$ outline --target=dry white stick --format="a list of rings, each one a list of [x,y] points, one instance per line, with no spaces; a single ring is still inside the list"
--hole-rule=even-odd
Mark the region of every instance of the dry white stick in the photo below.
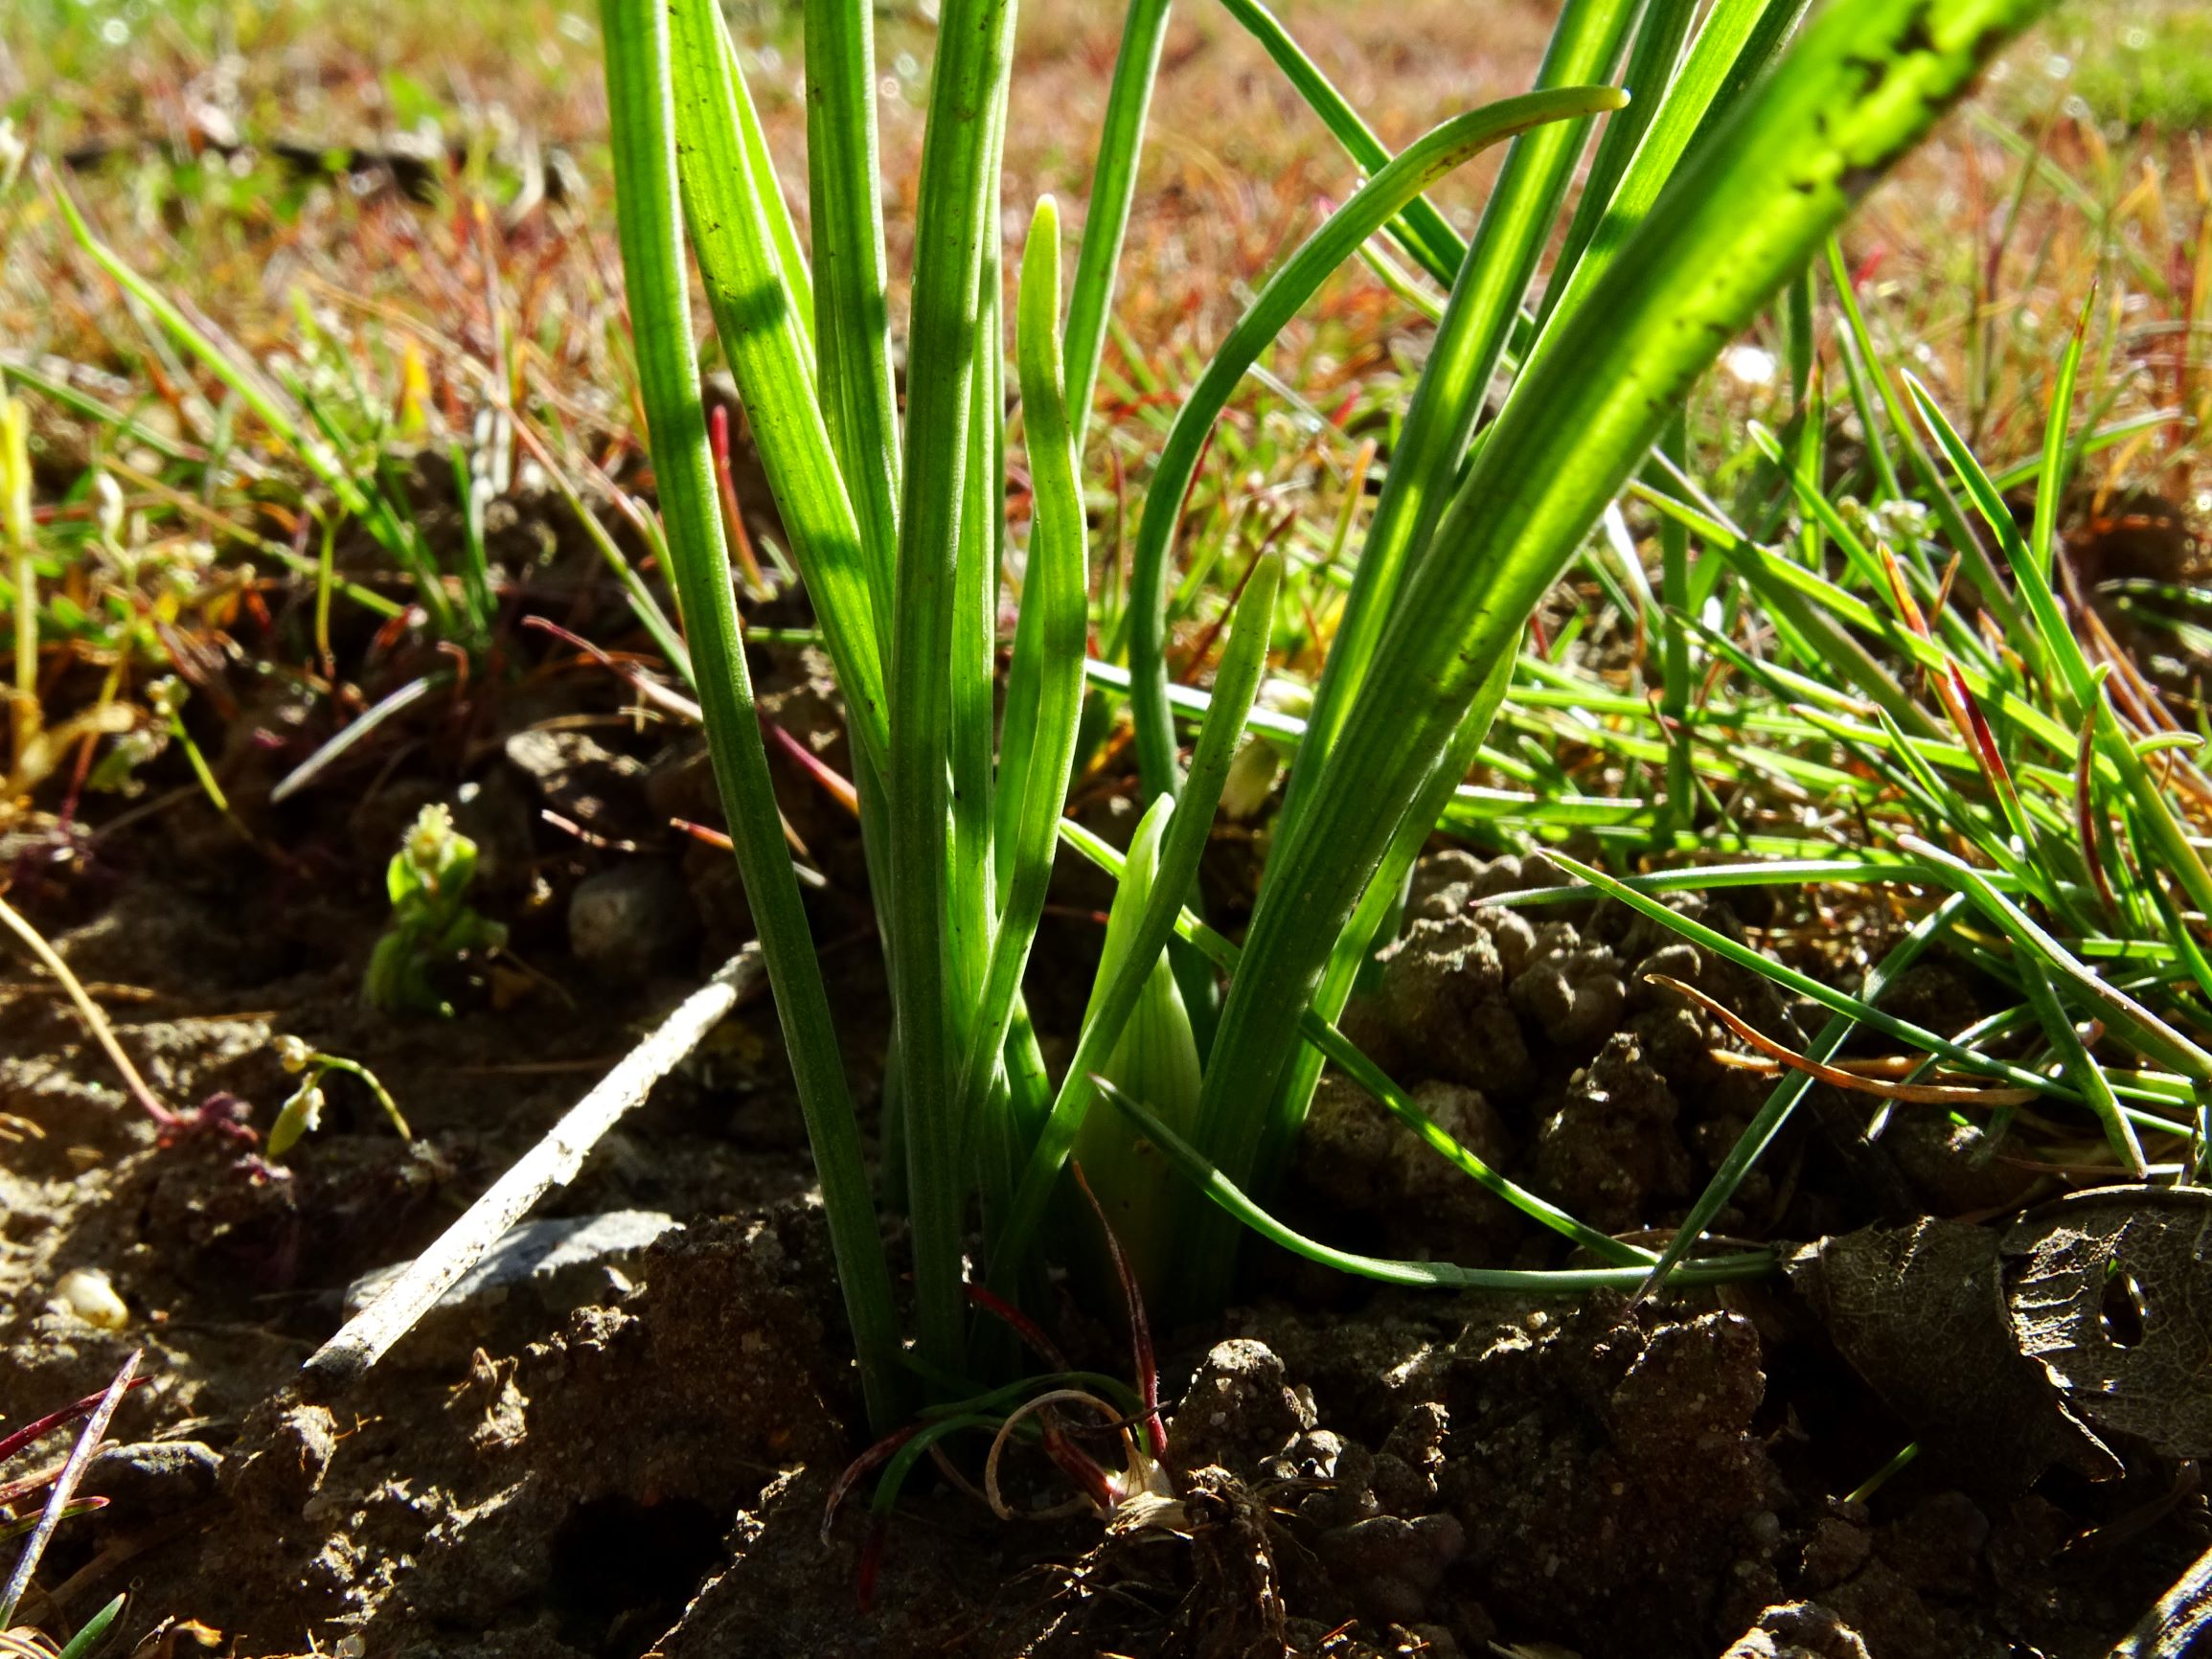
[[[571,1181],[595,1145],[617,1121],[644,1101],[653,1084],[686,1057],[725,1014],[765,981],[763,962],[758,944],[749,944],[672,1012],[394,1282],[303,1365],[305,1382],[327,1389],[341,1387],[361,1376],[546,1193]]]
[[[2111,1650],[2110,1659],[2189,1659],[2190,1654],[2201,1655],[2212,1637],[2212,1551],[2205,1552],[2144,1617],[2137,1626]]]

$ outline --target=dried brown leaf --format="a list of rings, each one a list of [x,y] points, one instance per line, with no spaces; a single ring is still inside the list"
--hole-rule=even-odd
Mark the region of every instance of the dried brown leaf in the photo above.
[[[2079,1193],[2032,1212],[2014,1226],[2003,1239],[2012,1323],[2021,1352],[2040,1364],[2065,1401],[2099,1430],[2131,1436],[2165,1456],[2187,1459],[2212,1455],[2212,1192],[2128,1185]]]
[[[2108,1449],[2069,1413],[2046,1375],[2018,1351],[2005,1302],[1996,1233],[1974,1225],[1933,1217],[1898,1228],[1871,1228],[1825,1239],[1800,1252],[1790,1263],[1790,1275],[1853,1367],[1919,1438],[1926,1457],[1962,1486],[2000,1497],[2024,1491],[2053,1463],[2064,1462],[2094,1480],[2116,1475],[2120,1467]]]

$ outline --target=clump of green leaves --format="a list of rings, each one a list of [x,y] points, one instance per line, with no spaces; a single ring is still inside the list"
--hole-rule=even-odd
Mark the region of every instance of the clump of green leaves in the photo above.
[[[441,803],[424,807],[387,867],[387,889],[392,907],[392,920],[373,951],[364,985],[364,997],[372,1007],[386,1012],[452,1015],[454,1009],[436,985],[438,973],[466,959],[497,950],[506,943],[505,926],[482,916],[467,902],[467,891],[476,872],[478,853],[474,841],[455,830],[450,809]]]
[[[1052,1081],[1019,993],[1066,796],[1081,700],[1086,590],[1082,442],[1167,5],[1131,3],[1064,327],[1057,213],[1039,202],[1023,257],[1014,342],[1035,508],[1002,721],[992,718],[1008,469],[999,169],[1015,0],[945,0],[916,203],[904,405],[895,388],[870,0],[818,0],[805,10],[811,247],[802,245],[719,10],[707,0],[603,5],[624,263],[656,479],[710,749],[807,1118],[871,1412],[883,1426],[920,1375],[941,1398],[969,1394],[969,1252],[978,1215],[990,1294],[1012,1299],[1034,1278],[1075,1146],[1108,1177],[1132,1255],[1170,1263],[1186,1312],[1226,1294],[1239,1235],[1290,1153],[1323,1060],[1362,1067],[1332,1022],[1497,712],[1528,617],[1671,427],[1694,381],[2041,0],[1837,0],[1791,45],[1804,0],[1717,0],[1712,7],[1565,0],[1535,91],[1453,117],[1393,157],[1257,0],[1231,4],[1345,147],[1366,179],[1266,281],[1181,406],[1150,486],[1129,565],[1127,674],[1146,798],[1174,800],[1129,883],[1067,1073]],[[1215,999],[1219,943],[1185,907],[1273,637],[1281,558],[1250,566],[1186,767],[1178,745],[1166,619],[1181,501],[1228,398],[1331,273],[1385,232],[1450,296],[1405,418],[1298,750],[1249,931],[1216,1027],[1190,1001]],[[896,1007],[889,1146],[913,1239],[916,1347],[903,1352],[833,1019],[778,820],[736,616],[688,310],[690,247],[849,712],[855,786]],[[1479,226],[1463,241],[1423,193],[1485,148],[1511,143]],[[1561,1279],[1322,1255],[1341,1267],[1402,1283],[1559,1286]],[[1430,1144],[1546,1227],[1587,1233],[1424,1123]],[[1639,1275],[1648,1253],[1598,1236],[1599,1280]],[[1168,1065],[1151,1065],[1144,1038],[1172,1032]],[[1500,375],[1512,379],[1494,420],[1476,432]],[[1610,117],[1585,169],[1593,117]]]

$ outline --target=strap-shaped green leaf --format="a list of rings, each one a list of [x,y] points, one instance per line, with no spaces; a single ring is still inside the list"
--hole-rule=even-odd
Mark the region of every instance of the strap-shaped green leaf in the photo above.
[[[951,666],[963,506],[968,496],[977,352],[999,345],[982,340],[984,242],[998,234],[994,139],[1012,51],[1013,0],[949,0],[943,8],[932,79],[917,210],[904,459],[889,684],[893,701],[888,766],[892,948],[900,1098],[904,1112],[920,1340],[924,1359],[953,1369],[965,1352],[962,1251],[969,1182],[959,1164],[962,1139],[949,1058],[956,1030],[947,994],[945,929],[948,887],[947,750],[951,713]]]
[[[803,11],[817,379],[826,424],[859,527],[878,633],[887,638],[892,619],[892,576],[897,545],[897,506],[901,469],[887,293],[877,105],[878,97],[871,0],[813,0]]]
[[[1740,57],[1751,49],[1762,21],[1770,14],[1794,14],[1804,0],[1718,0],[1691,40],[1688,56],[1671,80],[1588,239],[1571,266],[1562,266],[1545,297],[1540,313],[1547,328],[1563,313],[1569,313],[1592,291],[1675,176],[1700,126],[1729,82]]]
[[[1392,160],[1388,149],[1262,0],[1222,0],[1223,8],[1255,37],[1355,162],[1369,175],[1380,173]],[[1434,206],[1418,197],[1407,204],[1390,229],[1402,247],[1440,286],[1449,286],[1466,255],[1466,245]]]
[[[1331,1246],[1295,1232],[1252,1199],[1188,1141],[1132,1097],[1102,1079],[1101,1091],[1162,1152],[1177,1170],[1234,1221],[1303,1258],[1357,1277],[1411,1287],[1486,1290],[1539,1294],[1636,1286],[1649,1279],[1652,1270],[1639,1265],[1538,1270],[1462,1267],[1451,1263],[1373,1258]],[[1770,1251],[1759,1251],[1680,1263],[1664,1276],[1667,1284],[1683,1287],[1757,1279],[1773,1271],[1777,1261]]]
[[[896,1311],[838,1041],[782,829],[741,646],[692,337],[679,211],[668,10],[604,0],[605,72],[616,165],[619,235],[651,452],[718,786],[757,927],[811,1146],[872,1421],[880,1429],[897,1420],[901,1391]]]
[[[1578,123],[1562,122],[1532,129],[1515,139],[1456,280],[1397,442],[1315,696],[1305,753],[1326,753],[1364,681],[1401,580],[1425,547],[1447,502],[1521,304],[1555,225],[1587,133]],[[1539,90],[1597,82],[1610,76],[1636,8],[1625,0],[1574,0],[1562,12],[1539,80]],[[1304,801],[1301,784],[1318,769],[1310,764],[1294,772],[1284,808],[1284,824],[1294,823]]]
[[[1133,719],[1141,776],[1149,794],[1177,790],[1164,636],[1169,557],[1185,491],[1214,422],[1249,368],[1333,271],[1409,200],[1479,151],[1534,126],[1620,106],[1625,100],[1617,88],[1590,86],[1559,88],[1506,100],[1447,121],[1417,141],[1354,193],[1273,275],[1223,342],[1176,416],[1150,486],[1131,557],[1129,605]]]
[[[1317,690],[1302,753],[1310,760],[1293,768],[1277,832],[1295,823],[1307,806],[1306,788],[1320,770],[1310,757],[1326,752],[1366,680],[1376,647],[1406,572],[1425,555],[1565,194],[1587,133],[1580,123],[1559,122],[1516,137],[1456,280],[1392,458]],[[1313,1005],[1325,1020],[1336,1018],[1428,832],[1463,777],[1489,726],[1487,716],[1445,756],[1372,880],[1361,908],[1337,942]],[[1623,0],[1574,0],[1562,10],[1539,78],[1539,89],[1597,81],[1612,73],[1636,9]],[[1320,1056],[1310,1047],[1300,1052],[1282,1086],[1287,1099],[1307,1100],[1319,1079]]]
[[[855,745],[871,768],[881,769],[889,748],[883,660],[857,522],[837,466],[815,389],[810,345],[744,141],[734,55],[724,49],[721,19],[712,0],[669,0],[672,75],[686,218],[722,345],[738,383],[750,427],[838,676]]]
[[[1080,723],[1087,615],[1087,532],[1078,479],[1075,437],[1064,394],[1059,323],[1060,261],[1058,209],[1049,195],[1038,202],[1022,261],[1016,327],[1017,359],[1034,502],[1026,578],[1008,687],[992,850],[1004,880],[982,991],[969,1033],[958,1095],[964,1119],[981,1110],[1007,1034],[1021,976],[1045,901]]]
[[[1135,184],[1144,128],[1170,12],[1171,0],[1130,0],[1109,91],[1066,321],[1067,404],[1075,422],[1079,453],[1089,413]]]

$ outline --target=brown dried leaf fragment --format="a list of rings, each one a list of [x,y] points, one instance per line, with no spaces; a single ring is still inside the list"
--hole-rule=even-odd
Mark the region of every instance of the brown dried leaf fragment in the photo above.
[[[1919,1437],[1926,1456],[1958,1485],[1996,1497],[2022,1493],[2054,1463],[2064,1462],[2091,1479],[2115,1477],[2121,1468],[2109,1450],[2069,1413],[2048,1378],[2020,1353],[2006,1305],[1995,1233],[1974,1225],[1930,1217],[1898,1228],[1871,1228],[1820,1240],[1792,1258],[1788,1271],[1852,1366]]]
[[[2003,1239],[2012,1323],[2021,1352],[2040,1364],[2067,1404],[2101,1431],[2130,1436],[2164,1456],[2191,1459],[2212,1455],[2212,1192],[2125,1184],[2075,1193],[2022,1216]]]

